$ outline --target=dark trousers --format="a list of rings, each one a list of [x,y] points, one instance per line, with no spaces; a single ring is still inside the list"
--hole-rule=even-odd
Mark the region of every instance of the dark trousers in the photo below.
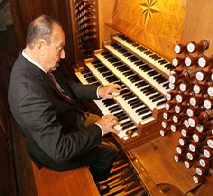
[[[101,181],[107,179],[111,169],[113,163],[117,157],[119,151],[115,145],[110,142],[105,141],[103,140],[101,145],[98,146],[91,149],[86,153],[78,157],[77,160],[79,160],[79,163],[80,167],[87,165],[90,165],[90,170],[93,176],[95,182]],[[97,115],[89,113],[86,113],[84,121],[85,126],[88,126],[92,124],[97,121],[100,117]]]
[[[106,141],[102,141],[102,144],[98,146],[94,147],[90,149],[86,152],[79,155],[67,161],[62,163],[58,163],[58,165],[50,166],[46,166],[44,165],[42,166],[52,170],[59,171],[65,171],[87,166],[90,168],[91,173],[93,176],[94,181],[97,182],[107,179],[113,164],[118,155],[119,150],[118,149],[115,145],[110,142]],[[82,118],[84,122],[85,126],[90,126],[88,125],[92,124],[97,121],[100,117],[96,115],[90,113],[86,113]]]
[[[117,157],[119,151],[118,150],[116,146],[110,142],[104,141],[102,141],[102,144],[98,146],[93,148],[86,153],[83,154],[77,157],[75,157],[74,165],[79,168],[80,167],[89,166],[91,173],[95,182],[101,181],[107,179],[111,169],[113,163]]]

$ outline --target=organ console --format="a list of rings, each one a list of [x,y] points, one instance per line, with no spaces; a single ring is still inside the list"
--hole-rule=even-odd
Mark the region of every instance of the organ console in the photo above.
[[[212,63],[211,56],[213,52],[211,45],[212,36],[208,29],[213,17],[206,16],[206,8],[211,14],[211,0],[207,2],[203,0],[196,2],[192,0],[182,1],[143,1],[115,0],[112,22],[105,25],[119,31],[111,35],[111,40],[105,41],[102,48],[94,51],[94,56],[84,60],[84,66],[76,68],[76,77],[84,84],[106,85],[110,83],[118,83],[122,88],[121,93],[112,100],[104,99],[93,101],[103,115],[111,113],[119,118],[120,125],[113,127],[121,132],[113,136],[131,166],[131,172],[135,172],[147,195],[157,196],[162,195],[187,195],[192,196],[213,195],[212,187],[213,181],[210,167],[213,155],[212,122],[213,113],[212,104],[213,89],[212,82]],[[126,195],[121,190],[110,195]],[[201,25],[201,20],[208,20],[205,24]],[[173,12],[165,7],[173,7]],[[207,31],[201,32],[202,27]],[[173,18],[175,13],[175,21]]]

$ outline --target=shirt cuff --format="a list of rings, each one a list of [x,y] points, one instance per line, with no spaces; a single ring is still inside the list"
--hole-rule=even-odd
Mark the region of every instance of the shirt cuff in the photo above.
[[[98,91],[101,86],[98,86],[97,90],[96,91],[97,98],[101,99],[100,98],[100,97],[98,93]]]
[[[101,128],[102,134],[103,137],[103,130],[101,125],[97,123],[93,123],[97,125]]]

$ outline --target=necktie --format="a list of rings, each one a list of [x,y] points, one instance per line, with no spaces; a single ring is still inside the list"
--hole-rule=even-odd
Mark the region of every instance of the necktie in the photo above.
[[[67,96],[63,91],[62,93],[61,89],[58,84],[53,74],[48,72],[47,74],[54,83],[55,83],[56,87],[60,93],[61,95],[67,99],[72,102],[69,96]]]

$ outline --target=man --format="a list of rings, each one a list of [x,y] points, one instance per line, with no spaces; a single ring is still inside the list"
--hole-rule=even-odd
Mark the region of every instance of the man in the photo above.
[[[104,116],[91,124],[90,115],[84,113],[76,106],[75,102],[77,98],[97,99],[98,97],[103,98],[114,98],[114,93],[120,93],[121,86],[114,84],[99,87],[92,85],[85,86],[68,80],[55,71],[61,58],[65,58],[65,34],[60,24],[52,18],[46,15],[42,15],[33,21],[29,26],[28,31],[26,48],[20,54],[12,69],[9,88],[9,103],[11,111],[16,120],[26,136],[28,153],[31,158],[40,170],[43,167],[58,171],[65,171],[89,165],[95,182],[107,179],[113,163],[116,158],[118,153],[118,149],[110,143],[102,142],[102,136],[110,132],[119,133],[112,127],[118,124],[118,119],[111,114]],[[54,71],[54,75],[50,72]]]

